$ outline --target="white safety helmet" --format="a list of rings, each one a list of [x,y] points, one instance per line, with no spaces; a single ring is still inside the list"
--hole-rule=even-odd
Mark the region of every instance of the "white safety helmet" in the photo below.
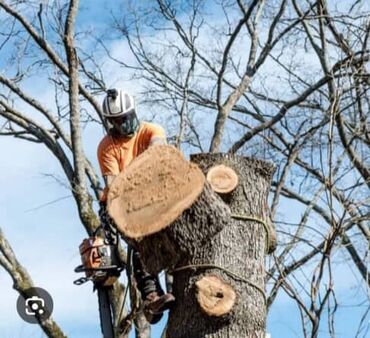
[[[133,136],[139,127],[139,123],[138,119],[136,115],[136,107],[134,98],[126,92],[121,89],[109,89],[105,98],[103,102],[103,114],[106,118],[108,126],[108,132],[114,135]]]

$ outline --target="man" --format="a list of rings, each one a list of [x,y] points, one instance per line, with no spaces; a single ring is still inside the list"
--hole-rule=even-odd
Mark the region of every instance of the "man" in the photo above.
[[[103,103],[103,112],[108,128],[108,134],[103,138],[98,147],[98,158],[101,172],[105,182],[105,188],[100,200],[101,208],[100,212],[102,223],[107,222],[106,226],[116,227],[106,211],[106,203],[108,190],[115,177],[129,165],[132,160],[151,146],[158,144],[166,144],[165,132],[160,126],[146,122],[141,122],[137,119],[135,102],[133,97],[121,89],[109,89]],[[133,268],[136,281],[144,303],[144,311],[149,322],[153,324],[159,321],[163,315],[163,311],[169,308],[174,302],[174,296],[169,293],[165,294],[160,286],[157,276],[151,275],[144,270],[140,260],[139,253],[134,250],[133,257]]]

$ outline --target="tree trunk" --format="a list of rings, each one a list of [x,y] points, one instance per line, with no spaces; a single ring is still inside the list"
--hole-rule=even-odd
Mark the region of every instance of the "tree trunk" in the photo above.
[[[203,174],[197,166],[185,160],[180,152],[171,146],[153,146],[131,162],[130,166],[115,179],[110,188],[108,196],[108,210],[122,236],[129,243],[139,251],[143,265],[149,273],[156,274],[165,269],[171,269],[180,264],[186,264],[194,251],[206,244],[209,240],[227,224],[230,218],[229,208],[218,195],[214,193],[210,185],[206,182]]]
[[[200,154],[192,156],[192,160],[197,163],[205,175],[214,166],[224,165],[208,176],[212,182],[201,183],[202,190],[178,215],[171,223],[160,222],[167,216],[155,213],[159,210],[166,213],[168,209],[156,206],[157,197],[172,194],[169,200],[176,206],[189,194],[189,187],[181,183],[193,180],[192,175],[199,176],[199,172],[172,149],[162,158],[167,148],[162,147],[155,150],[149,150],[133,161],[131,169],[120,175],[108,197],[108,206],[110,214],[118,224],[118,228],[126,239],[140,251],[142,261],[150,273],[157,273],[163,269],[168,269],[174,275],[173,292],[176,298],[176,304],[170,312],[165,338],[187,338],[264,337],[266,316],[264,255],[268,248],[268,233],[269,213],[267,199],[271,180],[274,169],[272,165],[262,161],[250,159],[228,154]],[[184,178],[170,193],[166,191],[173,177],[173,173]],[[211,187],[217,185],[223,193],[218,196]],[[134,214],[129,215],[129,211],[136,214],[141,221],[136,223]],[[149,193],[144,202],[138,196]],[[144,173],[148,175],[143,185],[142,177]],[[151,218],[154,224],[154,230],[149,227]],[[223,180],[236,183],[228,185]],[[136,199],[134,208],[130,203]],[[143,189],[152,185],[155,188]],[[196,179],[198,189],[200,180]],[[223,189],[230,185],[232,189]],[[161,169],[161,163],[166,163]]]
[[[174,271],[173,292],[177,300],[176,305],[170,313],[166,333],[167,338],[191,338],[260,337],[265,337],[266,311],[265,299],[263,294],[265,273],[264,264],[264,257],[266,250],[266,232],[261,223],[231,218],[228,226],[209,240],[208,245],[196,249],[188,265],[204,265],[204,267],[179,269]],[[191,160],[197,163],[205,174],[215,165],[223,164],[233,169],[238,176],[239,180],[238,186],[230,194],[222,196],[224,200],[229,206],[233,214],[252,216],[265,220],[269,218],[267,199],[270,186],[270,182],[274,169],[272,165],[261,161],[225,154],[198,154],[192,156]],[[200,291],[195,282],[201,281],[204,276],[216,276],[233,288],[236,294],[236,301],[230,312],[220,316],[209,314],[201,308],[197,297]],[[220,292],[219,297],[227,297],[226,293]],[[206,263],[217,267],[206,267]],[[250,281],[258,287],[251,286]],[[191,220],[196,223],[197,219]]]

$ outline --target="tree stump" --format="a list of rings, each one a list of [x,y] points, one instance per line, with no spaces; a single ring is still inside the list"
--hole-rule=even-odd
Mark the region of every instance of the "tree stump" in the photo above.
[[[255,221],[248,221],[230,217],[228,226],[223,227],[206,245],[194,251],[188,266],[178,268],[174,270],[173,292],[177,301],[176,306],[170,311],[166,334],[166,338],[212,338],[241,337],[246,338],[265,337],[266,313],[266,307],[264,293],[264,281],[265,275],[264,260],[266,248],[266,231],[260,223]],[[233,169],[238,177],[238,183],[235,189],[226,195],[221,195],[233,214],[252,216],[265,220],[269,218],[267,199],[274,170],[273,165],[265,162],[229,154],[199,154],[191,156],[191,160],[198,164],[206,176],[210,168],[216,165],[224,165]],[[198,298],[200,282],[208,275],[215,276],[231,287],[236,294],[236,300],[230,309],[220,316],[209,315],[199,303]]]
[[[108,196],[108,211],[115,222],[119,231],[126,241],[136,248],[140,253],[143,264],[147,271],[154,274],[164,269],[171,269],[180,264],[185,264],[194,251],[202,247],[229,222],[229,209],[213,191],[198,166],[185,160],[181,153],[175,147],[159,145],[151,147],[135,159],[131,163],[112,183]]]

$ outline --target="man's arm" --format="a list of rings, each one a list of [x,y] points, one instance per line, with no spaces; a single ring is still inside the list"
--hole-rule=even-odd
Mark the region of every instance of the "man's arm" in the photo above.
[[[105,197],[107,191],[114,179],[119,173],[119,163],[116,154],[117,153],[114,148],[114,144],[112,144],[111,138],[104,138],[100,143],[97,150],[97,155],[100,168],[105,184],[105,190],[103,194]]]
[[[150,142],[149,147],[155,145],[166,145],[167,143],[165,138],[159,136],[155,136],[151,138]],[[118,175],[103,175],[104,183],[105,181],[105,186],[109,189],[112,183],[117,176]]]

